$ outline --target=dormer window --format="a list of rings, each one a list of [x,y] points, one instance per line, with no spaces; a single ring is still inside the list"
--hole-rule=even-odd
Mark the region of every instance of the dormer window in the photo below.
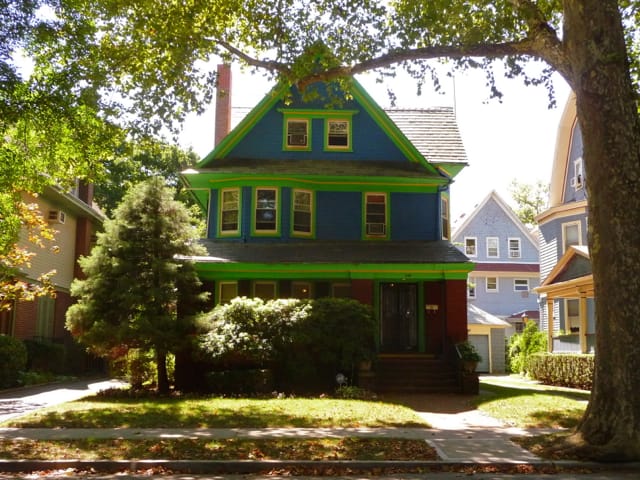
[[[310,146],[309,137],[310,139],[309,126],[309,120],[305,119],[287,119],[286,124],[285,149],[308,150]]]
[[[350,132],[351,121],[344,119],[327,119],[326,124],[326,150],[351,150],[351,130]]]

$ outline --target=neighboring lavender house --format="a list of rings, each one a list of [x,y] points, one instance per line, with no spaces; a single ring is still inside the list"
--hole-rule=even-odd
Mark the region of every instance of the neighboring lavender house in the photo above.
[[[469,317],[469,338],[476,346],[482,356],[490,360],[488,365],[479,365],[480,371],[497,372],[500,367],[504,369],[504,338],[522,330],[525,317],[537,320],[538,306],[537,297],[532,290],[539,285],[539,259],[537,238],[527,228],[498,194],[493,190],[453,232],[452,242],[476,264],[475,270],[469,274],[468,295],[468,304],[477,314]]]
[[[559,125],[551,179],[549,208],[537,217],[540,233],[540,270],[541,286],[535,290],[540,297],[541,329],[547,331],[549,336],[549,350],[556,352],[572,352],[593,353],[595,343],[595,312],[593,279],[587,243],[587,231],[588,211],[585,173],[582,156],[583,148],[581,131],[577,120],[575,98],[573,93],[567,102]]]

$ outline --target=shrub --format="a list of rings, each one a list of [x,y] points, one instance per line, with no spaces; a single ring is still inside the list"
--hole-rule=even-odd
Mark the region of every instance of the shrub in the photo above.
[[[526,361],[529,356],[535,353],[543,352],[547,351],[547,334],[538,330],[537,324],[533,321],[527,321],[523,333],[514,335],[509,339],[508,358],[510,371],[516,373],[527,373],[526,366]]]
[[[374,336],[375,324],[370,308],[353,300],[328,298],[306,301],[291,299],[265,301],[243,297],[232,300],[229,304],[219,305],[204,316],[204,323],[209,323],[209,331],[201,337],[200,345],[203,355],[214,361],[214,369],[220,370],[241,369],[258,369],[268,365],[272,367],[277,386],[286,389],[311,391],[333,388],[336,373],[340,371],[348,375],[353,375],[358,361],[373,358],[375,350]]]
[[[21,371],[25,370],[27,363],[27,351],[25,345],[21,340],[0,333],[0,388],[5,388],[12,387],[16,385]]]
[[[117,377],[124,378],[130,384],[132,389],[137,390],[141,389],[153,384],[157,384],[157,371],[155,357],[155,352],[152,350],[144,350],[133,348],[127,351],[124,355],[112,360],[111,365],[111,374]],[[173,378],[175,363],[173,355],[168,354],[166,362],[167,366],[167,374],[169,379]]]
[[[526,370],[530,376],[544,384],[591,390],[593,384],[594,368],[594,356],[590,354],[561,354],[537,353],[529,356],[526,362]]]
[[[50,341],[29,339],[24,341],[25,346],[27,350],[27,369],[33,371],[54,373],[59,374],[65,372],[65,349],[63,345],[53,343]]]

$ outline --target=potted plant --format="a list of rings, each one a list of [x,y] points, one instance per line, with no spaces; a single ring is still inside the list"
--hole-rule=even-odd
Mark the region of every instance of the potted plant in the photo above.
[[[462,368],[465,373],[471,373],[475,372],[477,365],[482,359],[482,358],[477,351],[474,345],[467,340],[463,341],[465,342],[461,342],[456,345],[456,349],[458,353],[461,360]]]

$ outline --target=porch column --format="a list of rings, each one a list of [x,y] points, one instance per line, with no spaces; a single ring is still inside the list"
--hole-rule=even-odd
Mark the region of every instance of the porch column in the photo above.
[[[547,309],[547,320],[548,326],[547,330],[548,338],[548,351],[553,353],[553,342],[554,320],[553,314],[554,310],[554,303],[553,298],[547,295],[547,303],[546,301]]]
[[[587,353],[587,298],[585,294],[581,293],[579,301],[580,330],[580,343],[581,353]]]

